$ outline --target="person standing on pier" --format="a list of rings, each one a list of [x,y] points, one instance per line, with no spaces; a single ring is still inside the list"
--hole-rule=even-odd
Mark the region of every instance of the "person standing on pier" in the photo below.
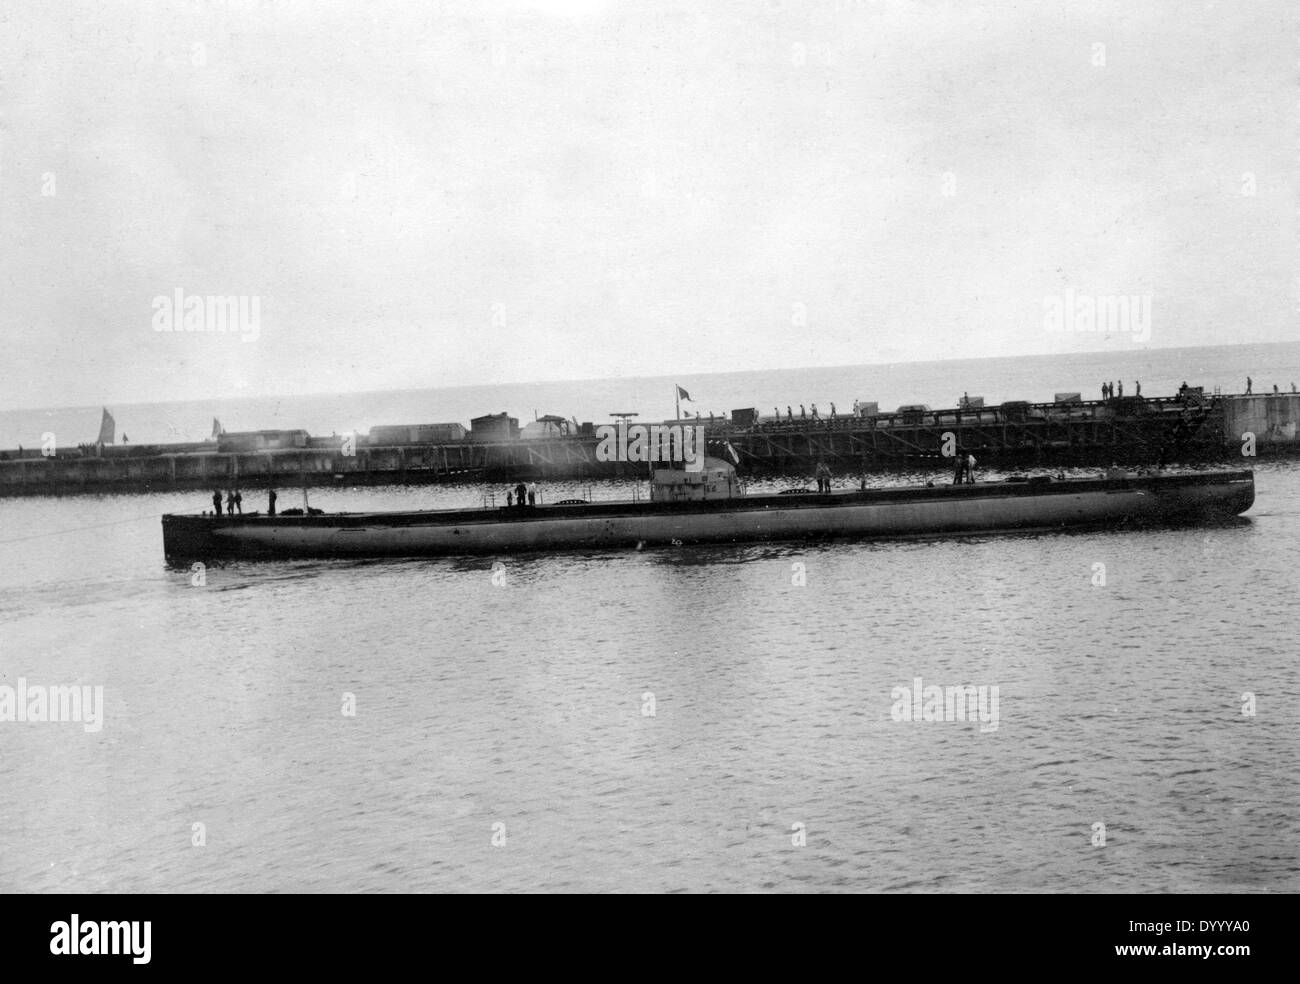
[[[234,503],[239,514],[242,515],[242,493],[236,489],[234,497]]]
[[[532,507],[536,505],[536,487],[535,483],[529,483],[527,493],[528,506]]]
[[[1246,386],[1245,395],[1252,395],[1252,382],[1251,377],[1247,376],[1246,379]]]
[[[1140,381],[1135,381],[1135,397],[1141,397],[1141,388]]]
[[[805,406],[801,404],[801,420],[806,420],[807,416]]]
[[[274,517],[276,514],[276,506],[277,494],[273,488],[269,490],[268,497],[268,516]]]
[[[965,461],[966,465],[966,484],[975,484],[975,470],[976,460],[972,454],[967,454]]]
[[[525,484],[521,482],[515,486],[515,495],[516,505],[521,508],[526,508],[527,504],[526,499],[527,490]]]
[[[788,422],[793,423],[793,418],[792,409],[790,405],[787,405],[787,418]]]
[[[221,495],[219,490],[214,490],[212,496],[212,500],[214,508],[214,515],[220,517],[222,512],[221,505]]]
[[[507,494],[507,508],[513,507],[513,491],[508,489]]]
[[[1118,383],[1118,397],[1123,399],[1123,388],[1122,379]]]
[[[966,454],[959,449],[955,456],[955,465],[953,481],[953,485],[959,485],[963,483],[965,477],[966,465]]]
[[[815,421],[819,419],[818,411],[815,402],[811,406],[811,419]]]
[[[227,514],[229,517],[233,517],[235,504],[233,489],[227,492],[226,505]]]

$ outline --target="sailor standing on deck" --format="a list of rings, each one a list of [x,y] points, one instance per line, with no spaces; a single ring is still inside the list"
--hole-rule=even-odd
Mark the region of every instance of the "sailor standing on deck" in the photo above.
[[[976,460],[972,454],[968,454],[965,459],[966,467],[966,484],[975,484],[975,470]]]
[[[831,475],[830,470],[824,461],[819,461],[815,470],[815,476],[817,481],[818,493],[829,493],[831,490]]]
[[[221,495],[218,489],[213,491],[212,500],[214,508],[214,515],[218,517],[221,515]]]
[[[531,482],[528,484],[527,497],[528,505],[531,507],[536,505],[536,484]]]

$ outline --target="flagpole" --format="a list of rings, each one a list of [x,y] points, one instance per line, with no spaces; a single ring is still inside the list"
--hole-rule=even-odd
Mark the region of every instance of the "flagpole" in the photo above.
[[[675,422],[681,420],[680,407],[680,387],[675,385],[675,397],[676,413]]]

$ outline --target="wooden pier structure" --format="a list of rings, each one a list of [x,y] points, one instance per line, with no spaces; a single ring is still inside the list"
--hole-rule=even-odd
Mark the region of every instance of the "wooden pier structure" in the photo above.
[[[741,474],[807,476],[823,461],[838,475],[948,468],[956,451],[974,455],[980,468],[1068,467],[1111,464],[1148,465],[1198,461],[1226,462],[1299,451],[1300,394],[1213,396],[1192,393],[1185,396],[1042,404],[1016,403],[987,408],[926,410],[814,419],[764,419],[743,427],[726,420],[703,421],[713,455],[733,449]],[[303,447],[248,451],[219,451],[214,444],[119,446],[0,452],[0,496],[232,488],[257,489],[360,485],[502,482],[645,477],[644,463],[597,460],[598,436],[575,434],[542,439],[464,440],[425,444],[373,445],[361,440],[348,447],[341,438],[313,438]]]

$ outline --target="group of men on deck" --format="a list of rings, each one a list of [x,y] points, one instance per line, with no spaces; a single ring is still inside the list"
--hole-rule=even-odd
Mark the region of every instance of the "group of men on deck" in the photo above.
[[[955,456],[955,466],[953,484],[975,484],[975,470],[976,460],[972,454],[962,452],[958,450]]]
[[[537,492],[535,484],[530,483],[526,485],[521,482],[513,490],[507,490],[507,507],[520,507],[524,508],[536,505],[536,498]]]
[[[237,514],[242,515],[242,493],[238,490],[231,490],[226,493],[225,502],[226,514],[232,517]],[[220,490],[213,490],[212,497],[214,515],[218,517],[222,516],[222,496]],[[268,492],[268,516],[276,516],[276,510],[277,492],[271,488]]]
[[[230,490],[226,496],[226,512],[228,516],[234,516],[237,510],[242,516],[242,494],[237,490]],[[222,512],[222,497],[219,490],[213,490],[212,501],[215,515],[220,516]]]

